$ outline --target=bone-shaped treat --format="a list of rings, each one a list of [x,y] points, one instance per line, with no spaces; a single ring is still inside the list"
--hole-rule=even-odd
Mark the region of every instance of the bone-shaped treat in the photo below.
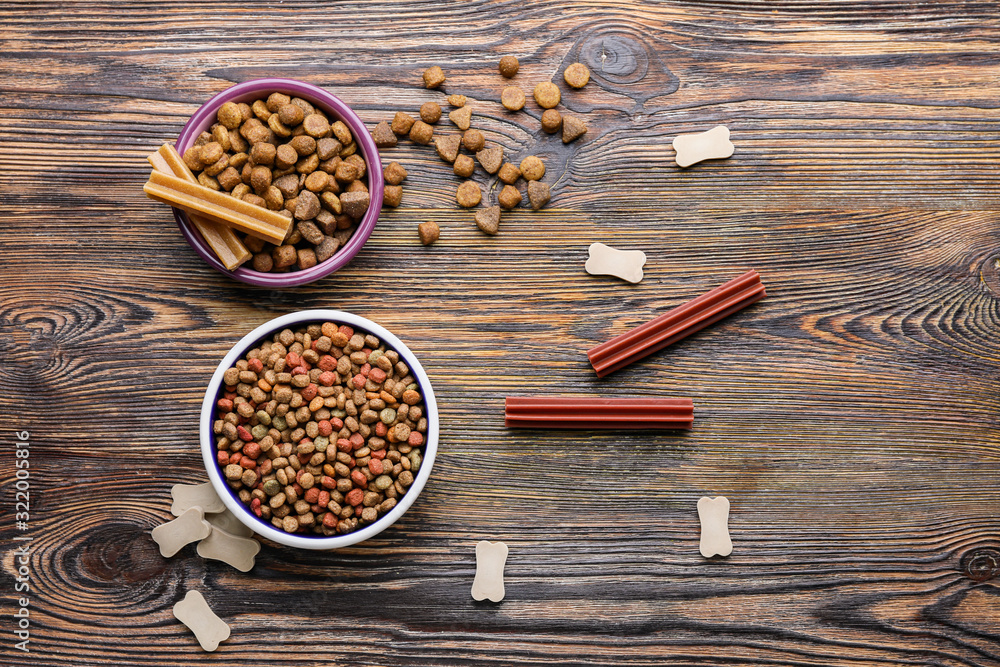
[[[728,521],[730,506],[729,500],[721,495],[715,498],[704,497],[700,498],[697,505],[701,527],[700,551],[703,556],[708,558],[714,555],[727,556],[731,554],[733,547],[728,530]]]
[[[230,627],[213,612],[199,591],[192,590],[187,592],[185,598],[173,605],[173,613],[175,617],[192,631],[205,651],[212,651],[216,650],[220,642],[230,638]]]
[[[730,139],[730,130],[725,126],[720,125],[706,132],[695,134],[680,135],[673,140],[672,145],[676,152],[675,162],[681,167],[687,167],[698,162],[709,159],[729,158],[733,153],[735,149]]]
[[[254,535],[253,531],[239,520],[233,513],[227,509],[222,512],[208,515],[204,518],[214,527],[220,529],[232,535],[239,537],[249,538]]]
[[[196,485],[176,484],[171,489],[171,494],[173,501],[170,512],[175,516],[179,516],[192,507],[201,507],[205,514],[211,514],[221,512],[226,509],[224,504],[215,491],[210,481]]]
[[[589,257],[585,265],[587,272],[593,275],[611,275],[632,283],[638,283],[643,277],[642,268],[646,260],[646,255],[640,251],[624,251],[616,249],[601,243],[593,243],[589,248]]]
[[[505,595],[503,572],[509,548],[502,542],[479,541],[476,546],[477,569],[472,588],[472,596],[475,600],[480,601],[487,598],[495,603],[501,601]]]
[[[212,532],[212,525],[205,521],[203,512],[200,507],[192,507],[177,518],[169,522],[159,525],[151,531],[152,538],[159,546],[161,554],[165,557],[171,557],[187,544],[204,539]]]
[[[262,549],[258,541],[233,535],[217,527],[213,527],[211,534],[200,542],[197,547],[198,556],[208,559],[220,560],[243,572],[248,572],[255,564],[255,555]]]

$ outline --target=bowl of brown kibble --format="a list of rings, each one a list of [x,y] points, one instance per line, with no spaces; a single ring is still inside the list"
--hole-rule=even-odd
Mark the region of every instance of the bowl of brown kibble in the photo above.
[[[429,478],[438,445],[439,423],[436,401],[429,379],[413,353],[393,333],[362,317],[336,310],[308,310],[281,316],[260,326],[242,338],[221,361],[209,384],[201,411],[200,436],[202,455],[212,484],[230,511],[258,535],[288,546],[324,550],[340,548],[371,538],[397,521],[415,501]]]
[[[362,120],[340,99],[321,88],[291,79],[267,78],[242,82],[213,97],[192,116],[178,138],[176,149],[201,185],[275,212],[291,220],[286,237],[279,245],[241,232],[227,242],[244,263],[229,271],[184,211],[173,209],[177,224],[188,243],[214,268],[243,282],[264,287],[289,287],[312,282],[342,268],[358,253],[374,229],[382,206],[383,174],[377,149]]]

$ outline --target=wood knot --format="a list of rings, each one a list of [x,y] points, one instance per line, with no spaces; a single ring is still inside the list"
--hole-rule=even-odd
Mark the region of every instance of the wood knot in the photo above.
[[[130,524],[126,526],[119,524],[92,528],[84,538],[84,542],[79,546],[79,564],[89,579],[106,582],[144,582],[163,574],[166,569],[166,562],[160,555],[156,546],[141,527]]]
[[[961,568],[965,575],[977,582],[987,581],[1000,575],[1000,551],[992,548],[979,548],[966,553],[961,560]]]
[[[981,268],[981,277],[985,285],[993,292],[995,296],[1000,297],[1000,254],[994,255],[987,258]]]

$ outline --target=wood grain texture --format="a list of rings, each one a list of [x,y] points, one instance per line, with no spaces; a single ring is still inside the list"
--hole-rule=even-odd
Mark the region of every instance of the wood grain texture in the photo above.
[[[551,665],[984,666],[1000,664],[1000,229],[996,164],[1000,153],[1000,22],[994,2],[685,2],[298,2],[276,3],[0,3],[0,480],[0,665]],[[441,449],[428,485],[405,517],[375,539],[334,553],[306,553],[266,543],[249,575],[197,557],[192,546],[164,560],[147,533],[169,517],[169,486],[205,478],[196,440],[203,389],[220,358],[245,332],[275,316],[311,307],[341,307],[392,329],[418,355],[433,381],[442,415]],[[544,158],[554,198],[546,210],[505,213],[498,237],[485,237],[453,202],[457,180],[431,149],[404,142],[383,154],[410,170],[401,208],[385,211],[369,242],[348,268],[312,285],[279,292],[244,286],[208,269],[182,240],[167,209],[144,198],[145,154],[176,136],[189,115],[209,96],[250,77],[287,76],[325,86],[353,106],[369,125],[444,94],[420,88],[420,72],[434,63],[446,69],[448,92],[470,96],[476,126],[515,160],[532,153]],[[546,394],[691,396],[696,406],[695,429],[687,434],[512,431],[502,426],[505,395]],[[753,267],[761,273],[769,298],[659,354],[599,381],[587,362],[586,350]],[[503,112],[495,63],[505,53],[519,56],[525,92],[579,60],[593,71],[585,90],[563,90],[563,108],[587,120],[589,133],[571,146],[538,131],[539,108]],[[205,654],[169,610],[193,587],[234,630],[216,654]],[[698,555],[697,498],[718,493],[731,499],[732,556],[707,560]],[[683,170],[674,166],[671,138],[719,125],[730,127],[736,155]],[[480,538],[509,544],[505,601],[473,602],[474,546]],[[644,280],[635,286],[584,273],[588,245],[595,241],[647,253]],[[31,655],[13,650],[15,535],[31,535]],[[14,431],[31,431],[31,521],[26,533],[14,527]],[[415,225],[431,218],[443,228],[438,244],[420,247]]]

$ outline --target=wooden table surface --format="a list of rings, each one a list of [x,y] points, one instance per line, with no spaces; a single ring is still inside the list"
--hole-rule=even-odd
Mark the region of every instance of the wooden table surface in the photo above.
[[[818,2],[319,2],[293,0],[269,3],[3,3],[0,7],[0,443],[2,665],[574,665],[963,666],[1000,664],[1000,351],[1000,186],[1000,19],[994,2]],[[266,542],[250,574],[199,558],[191,547],[162,559],[148,531],[169,518],[170,485],[205,480],[196,434],[206,384],[224,352],[249,330],[278,315],[313,307],[342,309],[373,319],[397,334],[422,360],[439,398],[441,447],[428,485],[405,517],[373,540],[336,552],[304,552]],[[430,148],[404,142],[383,155],[409,169],[402,207],[385,211],[367,245],[347,268],[310,286],[280,291],[248,287],[208,268],[184,242],[167,209],[143,196],[147,154],[177,133],[202,101],[237,82],[264,76],[289,76],[323,86],[350,104],[369,125],[444,95],[421,87],[421,71],[437,63],[447,72],[446,90],[473,98],[474,124],[513,157],[543,156],[554,195],[548,209],[505,213],[498,237],[485,237],[453,199],[458,180]],[[515,394],[692,397],[697,413],[692,432],[524,432],[503,427],[503,398]],[[751,268],[761,272],[769,298],[686,341],[605,379],[595,378],[584,351]],[[550,78],[563,88],[563,108],[587,121],[589,133],[570,146],[539,132],[539,107],[510,115],[499,106],[498,58],[517,55],[524,90]],[[190,589],[198,589],[233,631],[215,654],[204,653],[170,609]],[[730,498],[734,552],[726,559],[699,556],[696,500],[717,493]],[[732,129],[733,158],[677,169],[670,139],[719,124]],[[596,241],[646,252],[645,278],[637,285],[584,273],[588,245]],[[477,540],[507,542],[506,599],[498,604],[471,600]],[[30,433],[30,520],[25,531],[15,527],[15,432]],[[13,614],[23,594],[30,600],[30,654],[17,650]],[[579,92],[562,85],[562,69],[578,60],[591,67],[591,83]],[[29,593],[16,593],[17,546],[28,543]],[[416,224],[436,220],[443,232],[434,247],[419,246]]]

